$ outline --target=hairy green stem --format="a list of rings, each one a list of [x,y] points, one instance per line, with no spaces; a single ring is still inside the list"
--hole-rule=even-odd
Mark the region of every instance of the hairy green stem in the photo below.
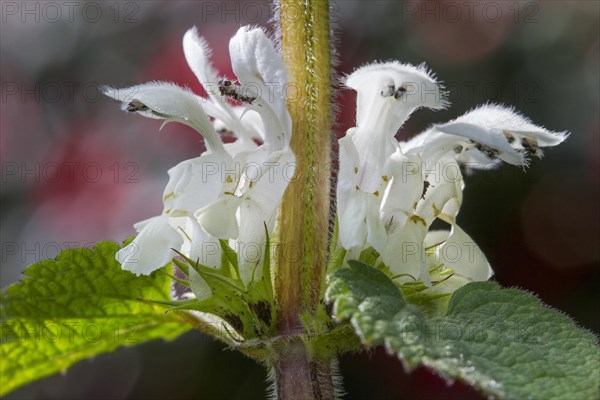
[[[296,172],[285,193],[279,213],[278,234],[280,242],[276,257],[276,274],[275,287],[278,306],[278,322],[280,333],[293,332],[301,327],[299,313],[315,311],[320,299],[321,288],[325,273],[329,230],[331,131],[332,110],[331,99],[330,38],[328,4],[327,0],[281,0],[280,7],[282,51],[289,75],[288,108],[292,118],[292,133],[291,146],[296,158]]]
[[[289,76],[289,86],[287,104],[292,120],[292,136],[290,145],[296,157],[296,172],[284,195],[279,213],[278,228],[278,245],[275,260],[275,280],[274,284],[277,308],[277,325],[279,334],[291,338],[276,350],[276,356],[272,364],[275,394],[282,399],[326,399],[335,398],[331,367],[332,361],[330,354],[324,359],[310,352],[302,338],[304,333],[301,321],[301,313],[314,313],[319,303],[327,265],[327,245],[329,236],[330,185],[331,128],[332,122],[332,98],[329,10],[328,0],[280,0],[279,9],[282,52]]]
[[[273,385],[273,393],[276,399],[288,400],[289,399],[317,400],[335,399],[337,391],[335,375],[336,360],[324,360],[308,357],[306,345],[299,337],[286,341],[284,345],[277,349],[277,360],[274,365],[271,375],[274,380]]]

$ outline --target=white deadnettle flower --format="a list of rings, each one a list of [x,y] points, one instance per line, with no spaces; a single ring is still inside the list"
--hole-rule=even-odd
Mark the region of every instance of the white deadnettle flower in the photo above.
[[[378,214],[381,199],[391,177],[388,162],[390,158],[398,149],[398,143],[394,136],[412,112],[421,107],[440,109],[445,107],[446,102],[440,86],[424,67],[416,67],[395,62],[370,65],[360,68],[347,77],[344,82],[349,87],[357,91],[357,102],[356,127],[349,129],[345,137],[340,140],[340,168],[337,195],[340,231],[340,245],[347,249],[353,249],[361,246],[367,238],[377,250],[381,250],[385,236],[385,229]]]
[[[360,68],[347,77],[344,83],[357,92],[357,106],[356,127],[347,132],[358,151],[358,187],[368,193],[374,193],[380,186],[380,180],[384,174],[384,164],[399,145],[394,136],[413,111],[421,107],[436,109],[444,109],[447,103],[441,88],[432,75],[424,68],[396,62],[374,64]]]
[[[161,215],[135,225],[139,233],[132,243],[117,253],[117,260],[122,263],[123,269],[139,274],[148,274],[166,264],[175,256],[173,248],[207,266],[218,267],[221,261],[220,239],[229,239],[231,245],[238,250],[241,279],[247,284],[263,269],[255,268],[263,256],[266,239],[265,228],[272,230],[281,198],[294,171],[294,156],[288,145],[291,135],[291,120],[285,105],[283,91],[288,82],[282,59],[272,43],[261,29],[242,27],[230,41],[230,52],[233,68],[242,86],[225,79],[219,79],[209,61],[210,52],[205,42],[192,27],[183,38],[184,53],[190,67],[209,94],[208,100],[170,83],[155,82],[123,89],[105,88],[105,94],[122,102],[125,110],[169,122],[179,122],[191,126],[204,137],[207,150],[197,158],[184,161],[169,170],[169,182],[164,193],[164,209]],[[230,133],[236,136],[237,142],[222,144],[219,133]],[[241,102],[243,106],[231,106],[226,98]],[[255,139],[261,140],[263,144],[257,145]]]
[[[461,205],[464,182],[460,167],[478,169],[496,166],[502,161],[516,165],[527,166],[527,155],[542,156],[541,147],[554,146],[567,139],[568,132],[555,133],[538,126],[509,108],[490,104],[479,107],[448,123],[436,125],[406,142],[399,143],[395,138],[397,131],[416,108],[442,109],[447,105],[440,84],[422,67],[390,62],[360,68],[345,79],[346,85],[357,91],[356,127],[349,129],[345,137],[340,140],[340,168],[337,190],[337,203],[339,223],[339,245],[347,250],[347,258],[357,258],[364,249],[372,248],[378,252],[379,258],[399,281],[419,280],[431,287],[433,276],[440,277],[439,271],[451,269],[455,275],[447,287],[459,286],[469,281],[487,280],[494,274],[484,255],[471,239],[455,222]],[[437,218],[451,225],[451,231],[434,231],[429,229]]]

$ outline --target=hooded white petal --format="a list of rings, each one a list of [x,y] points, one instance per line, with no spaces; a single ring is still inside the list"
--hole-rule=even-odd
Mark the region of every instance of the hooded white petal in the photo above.
[[[132,243],[116,252],[116,259],[121,263],[124,270],[130,271],[138,275],[142,274],[147,275],[167,264],[176,255],[171,249],[179,249],[183,242],[181,235],[170,225],[167,216],[160,216],[148,221]]]
[[[488,149],[462,136],[458,136],[453,134],[443,133],[434,127],[427,130],[417,135],[408,141],[399,143],[402,150],[408,154],[420,155],[425,163],[432,165],[443,159],[450,158],[454,159],[462,165],[468,168],[485,169],[497,168],[501,159],[495,158],[499,151]],[[503,146],[503,151],[502,155],[503,159],[508,160],[513,164],[523,162],[523,155],[509,146]]]
[[[543,154],[539,147],[556,146],[564,141],[568,136],[568,132],[553,132],[539,126],[534,125],[531,121],[510,108],[497,105],[489,104],[477,108],[447,123],[434,126],[436,130],[443,133],[460,136],[471,140],[467,147],[473,147],[491,156],[499,158],[509,163],[517,165],[523,165],[527,163],[524,152],[539,157]]]
[[[240,122],[230,106],[219,92],[219,79],[215,70],[210,61],[211,51],[205,39],[199,36],[197,28],[193,27],[186,32],[183,39],[183,48],[185,57],[190,68],[194,73],[208,94],[211,101],[204,101],[203,105],[207,114],[222,121],[241,141],[245,146],[252,147],[253,142],[249,133]]]
[[[197,28],[193,27],[186,32],[183,38],[183,49],[186,60],[190,68],[194,73],[211,98],[215,99],[218,103],[220,99],[218,85],[218,76],[210,61],[211,51],[205,39],[199,36]]]
[[[287,88],[287,75],[282,57],[277,52],[272,42],[260,28],[241,27],[230,42],[229,47],[233,70],[241,85],[240,89],[243,95],[255,98],[247,105],[252,109],[258,112],[262,117],[266,130],[265,141],[279,150],[289,144],[291,133],[291,118],[285,105],[285,92]]]
[[[391,115],[387,115],[388,120],[384,121],[394,128],[394,135],[412,111],[420,107],[425,107],[433,109],[444,109],[448,103],[440,85],[432,74],[423,66],[415,66],[394,61],[383,63],[378,63],[362,66],[344,79],[345,85],[357,91],[357,126],[363,126],[375,123],[370,114],[384,112],[375,110],[382,107],[391,111]]]
[[[163,119],[167,122],[175,121],[185,124],[195,129],[204,137],[208,149],[213,152],[225,152],[222,144],[210,121],[196,95],[185,89],[170,83],[159,82],[145,84],[122,89],[112,88],[104,88],[104,94],[117,100],[123,102],[123,109],[131,112],[135,112],[144,116],[157,119]]]

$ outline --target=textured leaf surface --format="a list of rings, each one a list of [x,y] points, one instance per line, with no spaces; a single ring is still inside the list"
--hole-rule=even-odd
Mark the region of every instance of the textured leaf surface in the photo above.
[[[399,290],[385,274],[362,263],[350,261],[350,268],[339,269],[331,276],[327,299],[334,302],[335,317],[342,320],[349,319],[363,342],[368,345],[385,345],[388,350],[399,357],[407,368],[425,365],[448,379],[458,379],[472,385],[485,394],[501,398],[562,399],[597,399],[600,393],[600,355],[597,339],[593,334],[577,327],[569,317],[544,305],[537,297],[518,289],[504,289],[492,282],[471,283],[456,291],[451,299],[445,316],[428,319],[413,305],[406,304]]]
[[[65,369],[74,363],[84,358],[111,351],[121,346],[132,345],[158,338],[171,339],[192,327],[184,322],[176,312],[165,314],[165,308],[142,300],[171,301],[170,287],[171,280],[162,269],[149,276],[137,276],[121,269],[114,256],[120,245],[110,242],[103,242],[96,245],[94,249],[71,249],[63,252],[54,260],[47,260],[31,265],[24,270],[25,277],[2,292],[0,299],[1,340],[0,349],[0,394],[4,394],[26,383]]]

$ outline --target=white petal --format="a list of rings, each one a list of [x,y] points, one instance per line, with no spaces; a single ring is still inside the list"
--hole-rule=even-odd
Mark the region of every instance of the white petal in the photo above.
[[[211,50],[204,38],[199,36],[197,28],[193,27],[186,32],[183,38],[183,49],[186,60],[190,68],[194,73],[209,95],[216,102],[220,101],[218,85],[218,78],[217,73],[210,62]]]
[[[231,116],[225,118],[222,113],[208,114],[215,117],[214,125],[217,132],[222,129],[231,131],[237,135],[237,130],[242,129],[250,140],[250,142],[253,146],[245,148],[249,150],[256,147],[256,144],[252,140],[265,141],[265,129],[264,124],[259,113],[244,106],[230,106],[228,103],[227,105],[231,112]]]
[[[471,139],[477,144],[479,143],[487,147],[499,158],[508,163],[515,165],[524,165],[526,162],[524,155],[510,145],[504,136],[478,125],[460,122],[452,122],[436,127],[440,132],[465,137]],[[456,143],[460,144],[461,142]]]
[[[238,212],[238,218],[240,222],[240,231],[238,237],[232,241],[232,247],[238,251],[238,265],[241,279],[246,285],[252,281],[260,279],[262,275],[262,269],[260,266],[264,256],[266,242],[265,229],[265,224],[267,224],[267,228],[272,234],[275,216],[265,211],[258,202],[251,200],[245,200],[240,204]]]
[[[376,109],[383,106],[390,109],[390,115],[385,117],[392,120],[391,124],[394,135],[406,119],[416,108],[423,107],[435,109],[442,109],[448,105],[440,85],[432,74],[423,66],[416,67],[411,65],[393,61],[394,62],[378,63],[362,66],[345,78],[345,85],[357,91],[357,126],[363,126],[375,123],[367,120],[376,118],[378,113]],[[397,91],[400,87],[407,90],[403,94],[400,92],[395,96],[387,90]]]
[[[248,184],[244,192],[245,201],[251,200],[258,204],[266,215],[273,216],[276,212],[280,203],[286,188],[295,171],[295,156],[289,147],[282,150],[268,154],[268,158],[261,160],[260,164],[256,162],[256,167],[261,167],[257,172],[261,175],[257,175],[248,168],[244,177]]]
[[[217,268],[221,266],[221,245],[218,239],[207,234],[200,226],[195,218],[187,218],[188,221],[186,231],[191,241],[187,240],[189,243],[189,253],[184,253],[191,259],[195,261],[197,260],[203,265],[210,267]]]
[[[121,89],[105,87],[102,92],[108,96],[123,102],[123,109],[132,112],[136,112],[147,117],[158,119],[163,119],[168,122],[173,121],[185,124],[195,129],[204,137],[208,149],[213,152],[225,152],[222,144],[210,121],[196,95],[185,89],[173,84],[161,82],[155,82]]]
[[[259,113],[264,124],[265,130],[264,142],[269,145],[270,145],[276,150],[282,149],[290,144],[291,136],[291,118],[288,112],[284,107],[279,114],[273,106],[274,103],[267,102],[264,98],[258,97],[249,107],[249,108]]]
[[[388,165],[392,177],[384,195],[382,203],[382,215],[385,222],[390,223],[396,214],[401,213],[405,215],[412,214],[412,210],[423,194],[424,182],[421,158],[413,155],[405,155],[398,149],[392,156]]]
[[[339,140],[339,168],[338,181],[336,190],[337,194],[337,205],[339,236],[339,245],[347,250],[364,245],[367,236],[366,217],[367,212],[366,207],[367,197],[372,195],[362,191],[357,187],[358,181],[358,164],[359,156],[351,137],[347,136]]]
[[[425,131],[416,135],[410,139],[406,141],[400,141],[399,144],[402,152],[406,154],[421,154],[424,143],[430,131]]]
[[[345,195],[344,203],[342,207],[338,203],[338,215],[339,235],[338,237],[339,245],[347,250],[355,248],[362,248],[365,244],[368,231],[367,227],[368,201],[368,197],[372,195],[357,189],[352,189]]]
[[[243,199],[238,210],[239,232],[235,245],[240,251],[239,267],[242,280],[247,284],[253,279],[260,279],[262,269],[257,267],[262,260],[266,244],[265,225],[271,234],[283,195],[295,168],[295,156],[289,148],[270,154],[266,151],[255,151],[254,153],[268,157],[261,160],[257,165],[261,167],[259,172],[260,176],[247,176],[248,180],[253,185],[247,185],[243,192]]]
[[[239,233],[238,223],[236,217],[236,213],[242,199],[239,197],[229,194],[223,194],[210,204],[196,211],[195,215],[201,227],[209,234],[220,239],[238,238]]]
[[[539,147],[555,146],[563,142],[568,136],[568,132],[552,132],[542,127],[534,125],[531,121],[510,108],[498,105],[488,104],[475,109],[454,120],[445,124],[434,126],[439,132],[462,136],[474,141],[476,146],[483,145],[484,150],[511,164],[523,165],[527,162],[523,154],[525,151],[539,157],[543,154]]]
[[[373,248],[379,252],[383,252],[387,238],[387,233],[380,214],[381,195],[377,196],[368,193],[366,200],[366,213],[367,235],[367,241]]]
[[[164,210],[167,212],[174,208],[175,199],[179,198],[184,189],[191,179],[191,164],[195,161],[191,160],[186,160],[181,162],[168,170],[169,180],[163,192]]]
[[[474,169],[483,170],[489,170],[498,168],[502,164],[501,160],[496,158],[492,158],[480,151],[475,148],[465,149],[460,153],[456,155],[456,159],[459,164],[464,167],[466,174],[469,175],[473,172]]]
[[[436,263],[443,263],[445,267],[450,268],[463,277],[475,281],[485,281],[489,279],[493,276],[493,271],[484,254],[474,242],[458,225],[454,224],[450,234],[442,245],[436,248],[435,257]],[[437,241],[442,237],[436,237]],[[449,233],[445,232],[446,236]],[[433,239],[428,238],[429,241]]]
[[[342,201],[343,203],[343,196],[340,196],[339,191],[354,188],[358,185],[360,179],[358,175],[358,169],[360,157],[358,152],[351,137],[347,135],[339,140],[339,161],[338,184],[337,188],[338,190],[338,197],[337,195],[338,204]]]
[[[380,207],[384,192],[384,188],[387,183],[380,178],[379,183],[372,192],[366,192],[359,187],[362,178],[359,174],[358,163],[358,153],[350,136],[340,139],[340,166],[338,178],[337,195],[338,222],[339,226],[339,242],[342,247],[349,249],[363,245],[366,241],[378,251],[382,251],[386,240],[386,230],[380,215]]]
[[[251,144],[251,138],[248,131],[244,128],[225,99],[221,95],[219,91],[219,79],[215,70],[210,61],[211,51],[205,39],[199,36],[197,28],[193,27],[186,32],[183,39],[183,49],[188,64],[209,95],[212,102],[204,102],[203,105],[207,114],[222,121],[232,132],[246,144]]]
[[[137,233],[138,232],[139,233],[144,227],[157,218],[159,218],[162,216],[156,216],[140,221],[136,222],[133,226]]]
[[[421,199],[418,203],[415,211],[417,215],[424,219],[428,227],[436,218],[440,218],[450,223],[454,222],[455,218],[458,213],[462,200],[462,192],[464,181],[458,163],[452,159],[445,159],[440,161],[433,166],[426,166],[432,170],[426,171],[426,179],[428,185]]]
[[[386,162],[398,149],[397,141],[393,137],[389,137],[381,135],[374,135],[366,134],[362,128],[357,128],[353,133],[347,134],[353,141],[359,153],[358,170],[358,180],[357,184],[361,190],[369,193],[373,193],[379,189],[382,183],[382,180],[385,175],[385,168]],[[362,140],[370,138],[370,140]]]
[[[289,142],[291,135],[291,118],[286,108],[284,95],[287,88],[287,75],[282,58],[277,52],[272,42],[260,28],[241,27],[230,42],[229,47],[233,70],[242,86],[241,90],[246,96],[256,97],[250,107],[261,115],[266,129],[265,141],[279,149],[285,147]]]
[[[235,168],[232,167],[233,162],[228,156],[222,158],[220,154],[205,153],[199,157],[184,161],[169,170],[170,179],[164,193],[165,211],[173,212],[176,211],[182,211],[189,215],[193,215],[196,210],[206,206],[215,200],[223,190],[226,180],[227,173],[231,172],[235,174]]]
[[[195,262],[196,261],[205,266],[216,268],[221,265],[221,249],[219,241],[205,232],[194,218],[186,216],[182,217],[169,218],[169,223],[173,228],[179,232],[183,239],[183,243],[180,252]],[[190,267],[189,275],[191,288],[197,300],[201,300],[209,297],[212,293],[207,283]]]
[[[438,230],[432,231],[430,230],[427,234],[424,241],[426,249],[435,249],[444,244],[444,243],[448,238],[451,232],[447,230]]]
[[[389,236],[384,250],[381,255],[383,261],[394,275],[407,274],[411,276],[415,279],[420,279],[425,283],[430,285],[429,277],[427,273],[427,260],[425,252],[424,240],[427,232],[427,227],[424,221],[417,217],[411,217],[406,219],[404,224]],[[410,278],[401,278],[398,280],[402,282],[413,281]]]
[[[166,216],[160,216],[149,221],[137,236],[132,243],[117,252],[115,257],[122,265],[123,270],[131,271],[137,275],[147,275],[167,264],[176,255],[171,249],[179,249],[184,241],[179,233],[170,226]]]
[[[263,141],[265,140],[265,129],[264,124],[261,118],[259,113],[254,110],[248,109],[244,107],[233,107],[233,110],[247,130],[251,133],[252,138]]]
[[[276,50],[271,40],[267,37],[262,29],[258,28],[253,28],[245,26],[240,28],[230,42],[229,48],[230,52],[233,70],[241,84],[245,84],[253,82],[274,84],[279,90],[272,93],[279,99],[283,99],[283,91],[284,87],[287,83],[287,73],[281,56]]]
[[[476,148],[474,143],[470,142],[466,137],[443,133],[434,128],[430,128],[405,142],[399,142],[403,152],[410,154],[416,154],[420,155],[426,164],[433,164],[440,161],[441,159],[450,157],[456,159],[468,172],[473,169],[492,169],[497,167],[502,162],[498,159],[487,155]],[[518,160],[522,160],[522,156],[512,149],[505,149]]]

